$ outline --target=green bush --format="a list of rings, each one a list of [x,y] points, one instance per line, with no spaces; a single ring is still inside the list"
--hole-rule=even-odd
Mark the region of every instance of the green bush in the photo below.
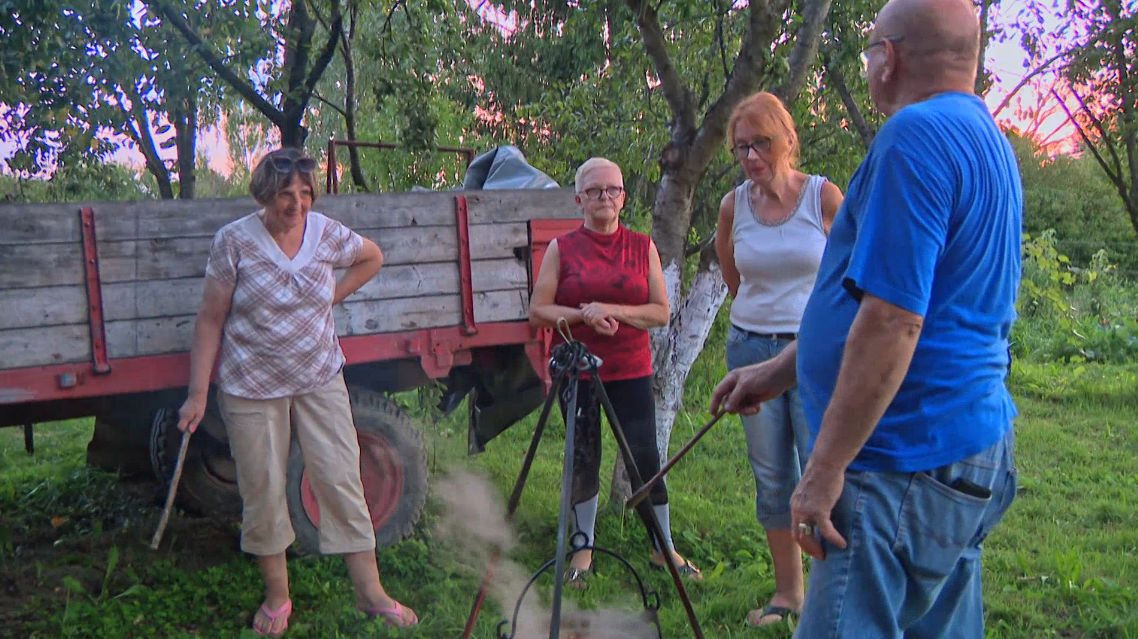
[[[1012,334],[1013,352],[1016,357],[1037,361],[1079,362],[1088,361],[1120,363],[1134,360],[1138,353],[1138,287],[1119,273],[1117,267],[1109,263],[1105,249],[1091,255],[1088,265],[1082,267],[1074,265],[1071,259],[1057,250],[1054,230],[1048,230],[1035,237],[1025,234],[1023,276],[1017,308],[1020,317]]]

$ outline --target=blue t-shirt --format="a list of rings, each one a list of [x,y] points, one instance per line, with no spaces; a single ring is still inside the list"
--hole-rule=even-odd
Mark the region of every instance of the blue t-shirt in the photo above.
[[[1021,273],[1022,190],[1016,158],[1010,145],[978,96],[950,92],[906,107],[887,120],[852,179],[844,202],[835,219],[814,288],[801,321],[797,365],[799,389],[810,430],[812,447],[836,384],[848,335],[863,291],[925,318],[912,363],[896,396],[851,466],[850,470],[912,472],[934,469],[980,452],[1000,441],[1017,412],[1005,384],[1008,362],[1008,341]]]

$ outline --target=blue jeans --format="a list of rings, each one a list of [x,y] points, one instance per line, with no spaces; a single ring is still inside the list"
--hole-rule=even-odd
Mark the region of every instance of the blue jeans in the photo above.
[[[839,639],[869,637],[877,639],[968,639],[984,637],[981,574],[982,541],[991,533],[1015,498],[1017,473],[1014,463],[1014,427],[1010,426],[1006,437],[991,448],[961,461],[926,472],[908,473],[874,472],[846,472],[843,492],[832,513],[832,522],[848,544],[844,551],[824,541],[826,559],[812,562],[804,608],[794,638],[799,639]],[[971,483],[967,486],[954,485],[961,479]]]
[[[756,483],[756,509],[758,522],[767,530],[789,529],[791,525],[789,502],[806,463],[809,432],[798,391],[796,387],[765,403],[757,415],[741,418],[747,439],[748,455]],[[769,336],[761,336],[731,326],[727,340],[726,357],[729,370],[765,361],[775,356],[788,346],[792,341]]]

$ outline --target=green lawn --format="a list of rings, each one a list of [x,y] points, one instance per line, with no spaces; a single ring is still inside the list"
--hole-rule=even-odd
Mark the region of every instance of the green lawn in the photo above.
[[[87,420],[39,426],[36,456],[26,457],[19,429],[0,429],[0,637],[35,639],[51,637],[240,637],[261,597],[256,565],[237,551],[234,524],[174,516],[161,553],[146,547],[159,515],[154,486],[128,484],[84,467],[84,449],[92,428]],[[1019,498],[987,546],[985,579],[989,637],[1034,639],[1042,637],[1138,638],[1138,367],[1017,365],[1012,381],[1021,413],[1018,429]],[[705,582],[688,586],[705,637],[788,637],[789,627],[759,630],[744,626],[745,613],[770,595],[773,583],[762,534],[754,519],[754,491],[737,418],[723,420],[669,476],[677,547],[705,571]],[[444,501],[433,499],[414,539],[379,552],[381,571],[390,592],[418,610],[422,623],[417,631],[397,631],[355,615],[346,569],[336,559],[298,559],[291,562],[295,608],[288,637],[324,638],[390,636],[459,638],[478,582],[477,560],[437,535]],[[515,529],[519,543],[511,557],[526,576],[553,556],[564,428],[555,419],[547,435],[523,497]],[[451,467],[464,467],[487,476],[503,498],[517,475],[532,429],[533,418],[493,442],[486,454],[465,458],[465,434],[457,420],[428,428],[433,472],[440,479]],[[664,637],[692,636],[667,574],[649,570],[645,534],[636,517],[605,510],[598,523],[598,543],[625,555],[660,597]],[[722,374],[721,350],[698,361],[689,383],[687,412],[681,415],[671,442],[675,451],[704,423],[710,384]],[[585,591],[567,593],[576,606],[635,608],[629,574],[611,561],[597,560],[598,575]],[[493,601],[483,611],[474,637],[494,638],[501,611]],[[605,479],[615,452],[610,437],[606,443]],[[549,578],[539,583],[547,595]]]

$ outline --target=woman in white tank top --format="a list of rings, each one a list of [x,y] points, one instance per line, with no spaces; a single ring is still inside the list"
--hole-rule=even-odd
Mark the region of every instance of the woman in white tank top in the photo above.
[[[771,359],[796,338],[801,316],[812,288],[831,225],[843,198],[840,189],[822,177],[797,171],[798,141],[793,119],[776,96],[766,92],[753,95],[737,106],[728,124],[728,142],[749,179],[723,197],[720,208],[716,246],[725,280],[733,300],[730,311],[731,326],[726,346],[729,370]],[[804,594],[801,552],[791,535],[790,498],[805,466],[809,434],[796,387],[764,403],[758,415],[742,418],[757,489],[757,518],[766,531],[775,573],[775,593],[768,604],[747,614],[748,623],[759,626],[777,623],[801,610]]]

